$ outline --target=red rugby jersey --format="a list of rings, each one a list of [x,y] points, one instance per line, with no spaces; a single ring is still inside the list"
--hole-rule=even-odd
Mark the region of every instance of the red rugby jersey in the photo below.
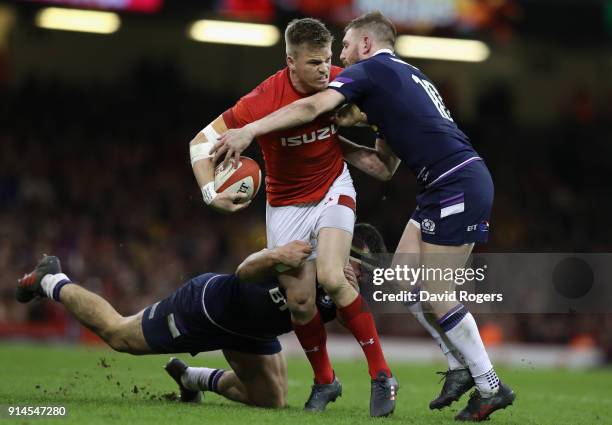
[[[344,165],[340,143],[337,133],[337,127],[331,122],[331,114],[325,114],[308,124],[294,128],[264,135],[256,138],[263,154],[266,171],[266,190],[268,203],[273,206],[282,206],[303,203],[316,202],[322,199],[335,179],[341,174]],[[248,94],[240,99],[234,106],[223,113],[223,118],[228,128],[238,128],[257,120],[307,95],[300,93],[294,88],[290,80],[288,67],[268,78]],[[332,66],[330,74],[330,82],[341,72],[343,68]]]

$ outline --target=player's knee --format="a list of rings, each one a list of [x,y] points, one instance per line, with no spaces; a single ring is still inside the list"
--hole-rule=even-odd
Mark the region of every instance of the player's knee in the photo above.
[[[292,313],[292,315],[298,318],[307,318],[311,317],[313,312],[315,311],[314,300],[310,299],[309,301],[301,302],[288,303],[290,312]],[[304,300],[299,300],[302,301]]]
[[[125,353],[135,354],[133,347],[121,326],[115,326],[107,329],[103,332],[102,331],[100,335],[109,346],[114,350],[118,352]]]
[[[317,266],[317,277],[318,281],[325,290],[330,296],[334,293],[341,290],[343,286],[348,285],[342,269],[341,267],[334,267],[330,265],[325,265],[321,266]]]
[[[314,304],[314,298],[311,293],[305,292],[295,292],[289,293],[288,291],[287,296],[287,303],[290,311],[295,315],[304,315],[309,313],[313,311],[315,307]]]
[[[114,350],[118,352],[128,352],[129,346],[126,340],[120,336],[118,332],[108,332],[103,338],[108,345]]]

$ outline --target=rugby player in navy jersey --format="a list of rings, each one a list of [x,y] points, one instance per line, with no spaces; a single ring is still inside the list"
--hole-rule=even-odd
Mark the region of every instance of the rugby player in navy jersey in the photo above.
[[[36,298],[50,298],[61,303],[78,321],[98,335],[114,350],[135,355],[169,353],[192,353],[222,350],[232,370],[188,367],[180,360],[172,358],[165,367],[181,389],[181,401],[196,402],[201,400],[201,391],[212,391],[232,400],[259,407],[282,407],[286,405],[287,385],[286,364],[277,335],[292,331],[290,313],[287,307],[284,291],[279,285],[275,275],[277,266],[292,268],[299,267],[312,252],[311,245],[302,241],[293,241],[273,249],[265,249],[249,256],[239,265],[234,274],[206,273],[191,279],[165,299],[153,304],[137,314],[127,317],[122,316],[103,298],[74,283],[62,272],[59,258],[45,255],[34,270],[18,280],[16,295],[19,302],[28,302]],[[336,318],[336,306],[319,286],[316,295],[316,304],[324,323]],[[351,266],[346,265],[345,275],[350,284],[358,290],[357,278]],[[370,230],[356,225],[355,237]]]
[[[260,120],[225,133],[215,148],[215,160],[225,153],[227,159],[238,156],[254,137],[285,128],[305,124],[321,114],[333,110],[343,104],[353,104],[358,107],[345,107],[338,120],[341,125],[353,124],[365,117],[369,124],[377,127],[378,135],[374,149],[353,145],[345,155],[347,161],[370,174],[383,179],[391,178],[401,159],[410,167],[422,188],[416,200],[417,206],[404,231],[396,252],[420,254],[420,263],[427,269],[464,267],[475,243],[484,243],[488,240],[489,220],[493,199],[493,183],[487,167],[471,145],[468,138],[456,125],[436,88],[423,72],[394,55],[396,31],[391,21],[379,12],[371,12],[353,20],[346,26],[341,59],[347,68],[323,91],[292,103]],[[476,389],[463,410],[457,414],[456,420],[485,421],[491,413],[513,403],[515,396],[512,390],[498,379],[481,339],[475,320],[467,308],[453,299],[433,302],[417,302],[407,306],[439,344],[449,363],[441,393],[430,405],[432,409],[446,407],[475,385]],[[447,281],[423,280],[414,290],[443,295],[449,288]]]

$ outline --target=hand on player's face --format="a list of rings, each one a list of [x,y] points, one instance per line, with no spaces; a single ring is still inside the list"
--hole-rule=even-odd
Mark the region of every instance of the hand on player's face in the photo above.
[[[210,205],[212,208],[220,212],[231,213],[239,211],[247,207],[251,202],[245,194],[237,193],[222,192],[217,194],[217,195]]]
[[[339,126],[344,127],[348,127],[353,126],[359,123],[367,123],[367,115],[361,111],[357,105],[353,104],[345,104],[336,111],[333,118],[335,123]]]
[[[253,135],[247,126],[237,129],[231,129],[222,134],[215,145],[210,152],[214,154],[212,162],[217,163],[220,158],[225,154],[223,165],[225,168],[230,164],[230,160],[234,159],[232,166],[236,168],[239,163],[241,153],[248,147],[253,139]]]
[[[292,268],[300,267],[312,252],[312,247],[309,243],[301,241],[296,240],[289,243],[278,248],[280,256],[281,263]]]

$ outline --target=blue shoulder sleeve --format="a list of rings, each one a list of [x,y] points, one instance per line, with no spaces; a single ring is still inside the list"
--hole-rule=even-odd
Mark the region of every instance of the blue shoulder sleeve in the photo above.
[[[345,98],[347,103],[356,103],[361,99],[370,85],[370,82],[362,63],[358,63],[345,69],[330,83],[328,87],[334,89],[342,94]]]

